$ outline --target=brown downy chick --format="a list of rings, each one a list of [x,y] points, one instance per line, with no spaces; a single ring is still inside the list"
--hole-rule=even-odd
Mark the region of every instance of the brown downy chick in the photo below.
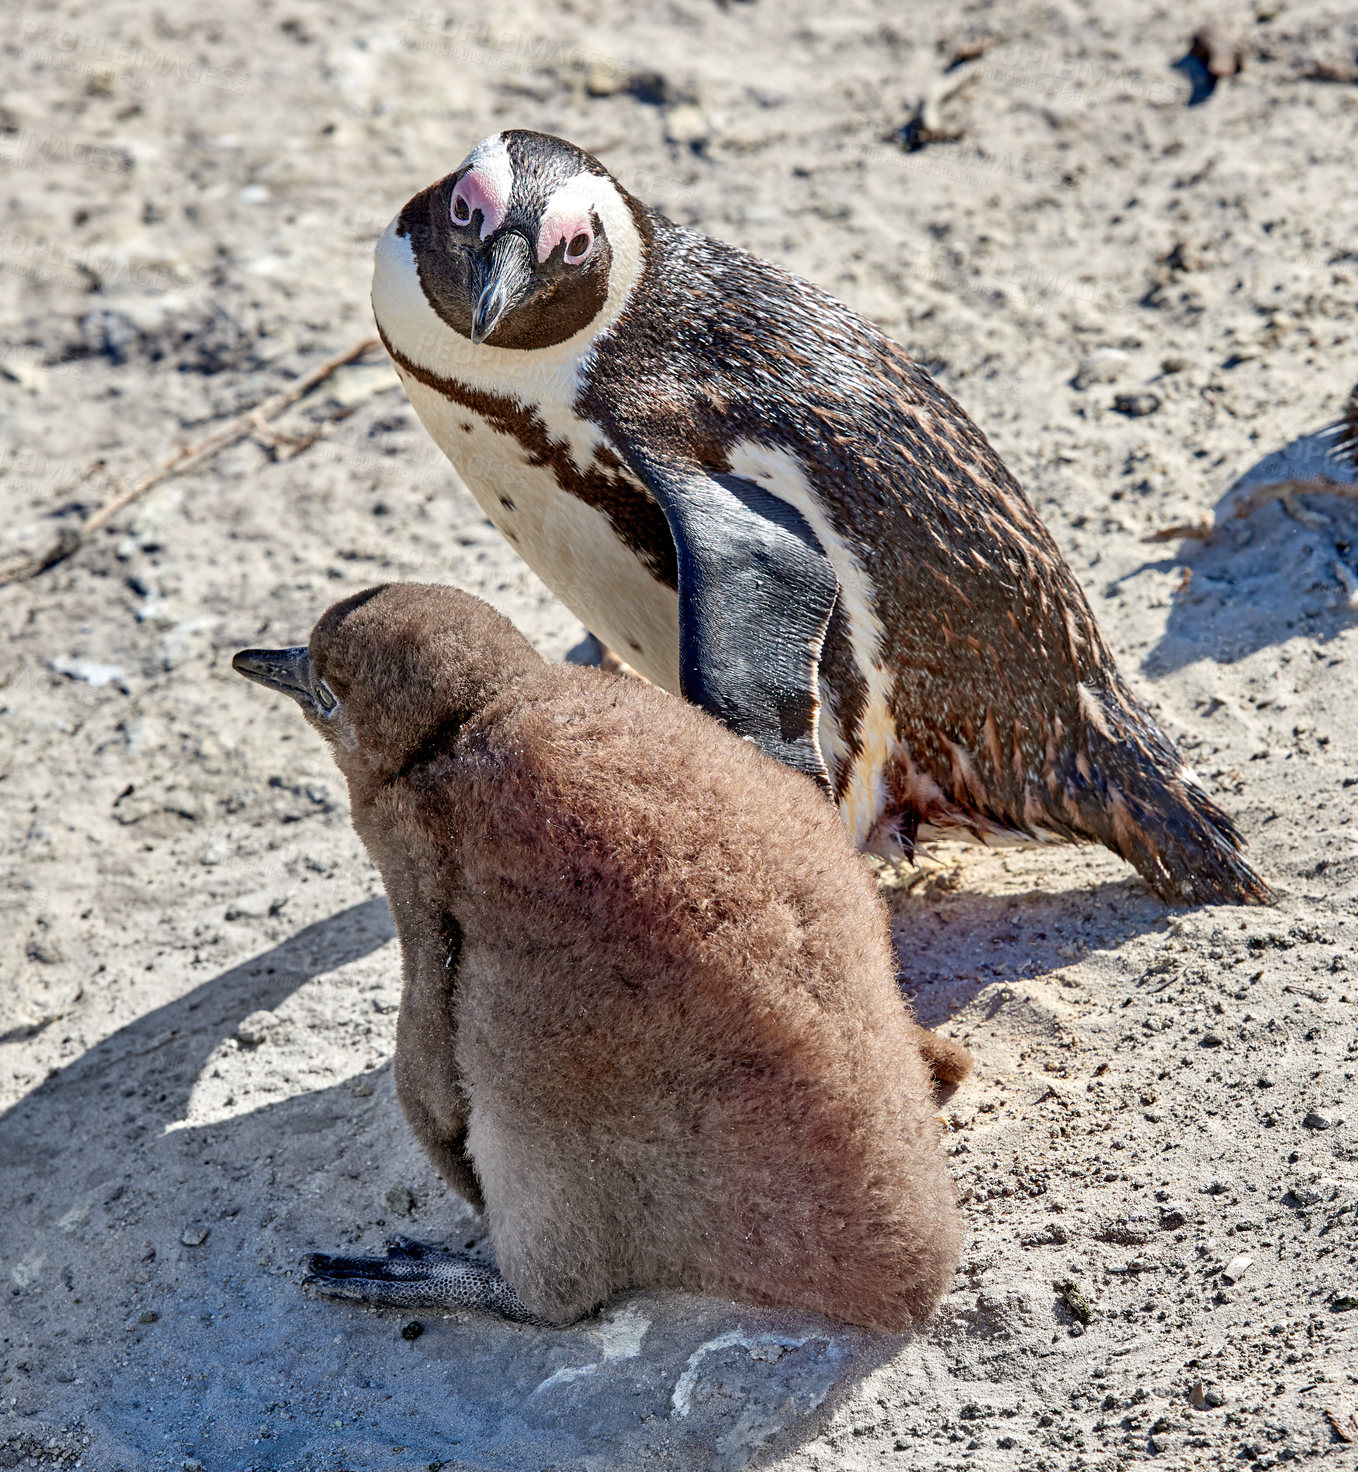
[[[892,1332],[927,1316],[946,1289],[960,1253],[960,1217],[943,1161],[921,1037],[895,985],[885,914],[871,877],[813,781],[774,762],[700,710],[641,682],[543,662],[511,624],[475,598],[446,587],[388,585],[335,604],[315,626],[308,649],[243,652],[234,667],[297,698],[348,779],[354,825],[381,872],[403,951],[404,979],[395,1064],[398,1095],[413,1129],[449,1184],[484,1211],[500,1276],[449,1251],[401,1242],[385,1259],[312,1258],[310,1280],[324,1291],[382,1304],[490,1307],[511,1317],[570,1323],[623,1289],[659,1285],[813,1310]],[[965,1071],[965,1051],[934,1047],[941,1073]]]

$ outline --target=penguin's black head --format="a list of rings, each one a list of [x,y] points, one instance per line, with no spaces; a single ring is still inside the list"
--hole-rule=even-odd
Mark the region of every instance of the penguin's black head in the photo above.
[[[408,240],[424,297],[441,320],[471,343],[511,349],[539,349],[565,342],[587,327],[605,307],[619,242],[610,236],[622,232],[625,256],[637,238],[629,198],[598,161],[566,140],[517,129],[486,138],[454,172],[410,199],[393,226],[397,236]]]
[[[331,606],[315,626],[308,645],[285,649],[241,651],[231,661],[239,674],[295,698],[310,723],[331,743],[337,763],[351,780],[386,781],[440,754],[465,724],[543,663],[514,625],[474,596],[443,585],[389,584],[366,590]]]

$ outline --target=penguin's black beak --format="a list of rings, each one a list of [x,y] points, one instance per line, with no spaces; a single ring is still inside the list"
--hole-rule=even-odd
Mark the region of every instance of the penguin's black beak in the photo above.
[[[246,678],[291,696],[306,708],[315,709],[316,703],[313,688],[313,671],[306,646],[274,650],[247,650],[238,652],[233,658],[231,667]]]
[[[472,343],[480,345],[491,334],[505,313],[519,303],[528,292],[533,280],[533,260],[529,243],[520,233],[510,230],[492,243],[482,261],[478,279],[481,289],[473,309],[470,336]]]

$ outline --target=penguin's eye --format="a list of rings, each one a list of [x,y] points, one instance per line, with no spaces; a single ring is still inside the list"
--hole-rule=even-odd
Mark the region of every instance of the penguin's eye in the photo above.
[[[588,259],[593,250],[594,242],[593,232],[586,228],[576,232],[567,243],[563,259],[568,266],[581,264]]]
[[[508,203],[508,187],[505,181],[481,169],[472,169],[456,182],[449,203],[449,215],[452,224],[460,229],[472,226],[478,214],[481,216],[480,239],[485,240],[499,229],[504,220]]]
[[[318,679],[314,683],[312,692],[318,710],[325,715],[331,714],[338,706],[338,699],[323,680]]]

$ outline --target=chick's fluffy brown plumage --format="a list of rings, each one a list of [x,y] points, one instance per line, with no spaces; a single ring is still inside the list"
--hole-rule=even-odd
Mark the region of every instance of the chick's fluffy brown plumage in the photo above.
[[[542,661],[509,623],[476,599],[445,587],[384,586],[335,605],[315,627],[310,660],[340,702],[333,716],[317,719],[349,781],[354,824],[381,871],[402,944],[405,974],[396,1063],[398,1094],[412,1126],[449,1183],[485,1211],[500,1270],[533,1314],[566,1323],[627,1286],[665,1285],[811,1309],[880,1329],[901,1330],[933,1310],[959,1257],[960,1217],[942,1160],[922,1041],[895,984],[884,909],[836,814],[807,779],[776,764],[697,709],[639,682]],[[942,1075],[965,1072],[964,1051],[924,1034]]]

